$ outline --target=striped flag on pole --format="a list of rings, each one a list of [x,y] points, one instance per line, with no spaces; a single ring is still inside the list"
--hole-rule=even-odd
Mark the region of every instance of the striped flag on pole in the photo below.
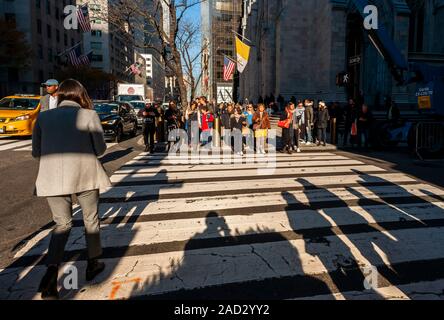
[[[67,53],[69,61],[70,61],[71,65],[75,67],[79,67],[82,65],[82,61],[79,59],[81,55],[81,50],[79,45],[77,45],[77,46],[73,48]]]
[[[236,64],[231,60],[227,57],[225,55],[224,60],[224,81],[229,81],[233,79],[233,75],[235,70]]]
[[[91,63],[93,52],[94,51],[92,51],[87,54],[80,56],[79,59],[82,65],[90,65]]]
[[[91,26],[90,22],[89,13],[88,4],[84,4],[84,5],[79,6],[77,10],[77,18],[81,28],[84,33],[89,32],[91,32]]]

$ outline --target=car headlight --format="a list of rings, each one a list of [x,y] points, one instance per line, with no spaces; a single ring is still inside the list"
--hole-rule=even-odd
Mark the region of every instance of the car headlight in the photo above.
[[[105,121],[101,123],[103,124],[110,125],[114,125],[117,121],[118,120],[111,120],[109,121]]]
[[[16,121],[22,121],[29,120],[30,118],[30,116],[28,115],[24,115],[22,116],[17,117],[13,120]]]

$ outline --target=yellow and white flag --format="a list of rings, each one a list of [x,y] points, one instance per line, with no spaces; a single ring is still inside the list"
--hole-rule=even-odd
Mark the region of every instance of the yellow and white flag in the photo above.
[[[236,36],[236,41],[237,61],[237,66],[239,73],[242,73],[245,69],[247,65],[249,60],[250,50],[250,46],[249,46],[242,41]]]

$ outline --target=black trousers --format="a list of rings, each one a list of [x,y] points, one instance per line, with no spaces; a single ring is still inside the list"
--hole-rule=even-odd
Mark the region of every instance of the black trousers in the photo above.
[[[152,124],[144,124],[143,129],[143,133],[145,146],[149,146],[151,151],[154,150],[155,142],[156,126]]]
[[[284,128],[282,131],[282,144],[284,149],[291,148],[293,148],[294,144],[294,140],[295,132],[291,126],[289,129]]]

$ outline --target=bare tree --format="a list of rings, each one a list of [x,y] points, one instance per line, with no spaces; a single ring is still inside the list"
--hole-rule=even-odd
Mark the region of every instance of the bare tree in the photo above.
[[[110,6],[108,12],[97,13],[102,15],[101,19],[106,20],[116,30],[134,35],[141,34],[152,40],[148,42],[145,41],[134,44],[136,48],[149,49],[157,53],[163,58],[166,67],[177,78],[182,104],[188,103],[187,91],[183,69],[183,59],[181,51],[177,44],[182,24],[185,20],[186,14],[190,9],[207,0],[116,0],[114,4]],[[100,3],[101,0],[93,0],[89,2]]]
[[[208,43],[202,44],[199,34],[199,25],[188,18],[187,20],[183,22],[180,28],[176,43],[182,57],[183,63],[183,70],[185,77],[185,82],[190,89],[190,101],[194,99],[196,95],[196,92],[203,75],[203,71],[201,65],[201,60],[202,54],[208,47]]]

